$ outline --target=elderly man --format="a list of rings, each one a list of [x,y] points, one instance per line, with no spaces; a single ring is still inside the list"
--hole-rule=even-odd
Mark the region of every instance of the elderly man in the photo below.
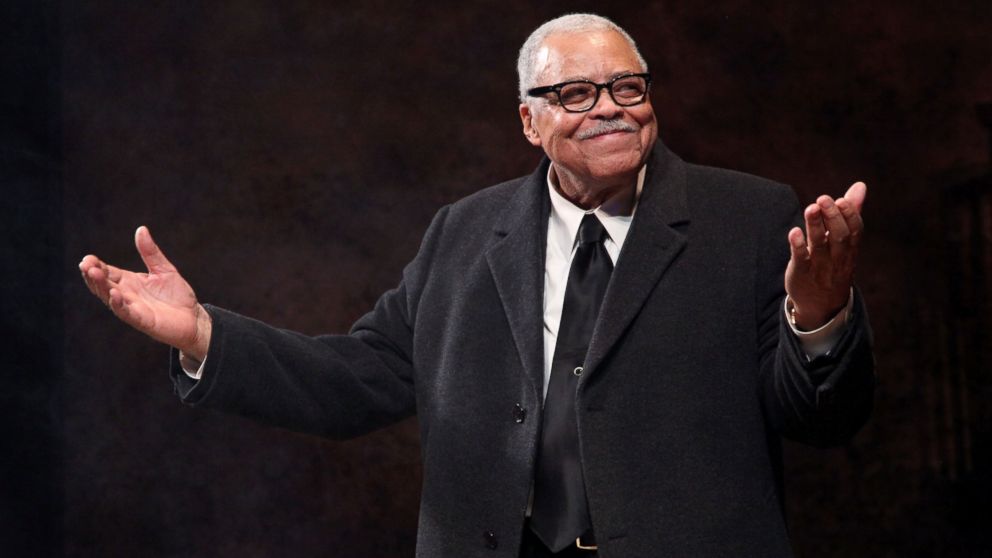
[[[440,210],[397,288],[385,294],[348,334],[309,338],[202,304],[142,227],[135,240],[149,273],[133,274],[86,255],[79,267],[90,289],[122,320],[178,350],[171,372],[182,401],[241,414],[289,428],[334,437],[354,436],[418,413],[424,468],[417,555],[427,557],[508,556],[789,556],[790,551],[782,507],[780,437],[822,445],[842,443],[858,431],[870,412],[874,381],[868,324],[852,280],[866,186],[856,182],[841,199],[822,195],[801,214],[794,195],[787,187],[741,173],[686,164],[658,142],[647,67],[628,34],[603,17],[580,14],[555,19],[536,29],[520,50],[520,113],[525,137],[547,155],[533,174],[483,190]]]

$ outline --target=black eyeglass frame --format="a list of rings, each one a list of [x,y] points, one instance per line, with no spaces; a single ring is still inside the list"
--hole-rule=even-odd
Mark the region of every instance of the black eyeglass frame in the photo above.
[[[597,83],[590,80],[574,80],[547,86],[536,87],[528,90],[526,95],[534,97],[540,97],[550,93],[554,93],[559,105],[567,112],[578,113],[587,112],[597,105],[602,90],[606,89],[614,103],[623,107],[635,106],[644,103],[647,99],[652,79],[651,73],[631,73],[617,76],[604,83]],[[596,89],[595,97],[589,108],[577,110],[566,107],[561,99],[560,92],[565,86],[582,83],[593,85]],[[639,77],[645,80],[645,93],[638,101],[626,104],[618,101],[614,95],[612,87],[616,81],[632,77]]]

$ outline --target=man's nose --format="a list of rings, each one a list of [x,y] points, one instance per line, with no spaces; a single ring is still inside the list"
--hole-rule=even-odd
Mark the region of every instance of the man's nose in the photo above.
[[[616,118],[622,114],[624,109],[615,102],[610,94],[608,89],[605,88],[600,90],[599,97],[594,105],[589,111],[589,116],[592,117],[608,119]]]

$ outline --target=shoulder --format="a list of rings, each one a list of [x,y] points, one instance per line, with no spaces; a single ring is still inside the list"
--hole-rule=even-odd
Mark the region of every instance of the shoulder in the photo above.
[[[521,191],[528,186],[528,180],[533,175],[527,175],[490,186],[451,203],[440,210],[435,220],[438,229],[446,234],[454,233],[460,236],[477,232],[490,231],[510,213],[517,209]]]
[[[529,176],[525,175],[520,177],[487,187],[454,202],[448,206],[449,215],[454,218],[482,218],[494,216],[507,206],[510,201],[524,184]]]
[[[501,220],[505,219],[507,213],[512,212],[521,189],[527,186],[530,175],[510,180],[485,188],[442,207],[435,216],[425,235],[422,248],[428,245],[440,245],[443,249],[459,251],[482,250],[493,235],[490,234]]]
[[[410,286],[424,285],[438,278],[462,278],[471,269],[485,259],[487,250],[501,237],[495,233],[497,226],[514,207],[514,200],[528,183],[528,177],[521,177],[485,188],[445,206],[438,211],[423,238],[417,256],[405,272],[405,280]]]

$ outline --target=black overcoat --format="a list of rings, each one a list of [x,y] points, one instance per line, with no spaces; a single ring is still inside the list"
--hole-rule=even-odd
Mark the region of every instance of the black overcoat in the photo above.
[[[788,258],[787,230],[800,222],[800,206],[789,187],[742,173],[687,164],[658,142],[650,158],[642,195],[608,289],[577,390],[577,417],[590,511],[602,557],[791,556],[782,506],[781,436],[823,446],[845,442],[860,428],[870,413],[875,380],[866,315],[858,294],[846,333],[831,353],[808,363],[783,318],[783,274]],[[212,306],[213,332],[202,380],[193,383],[173,361],[172,376],[183,401],[249,416],[268,423],[336,438],[358,435],[417,413],[421,430],[423,480],[416,556],[425,558],[516,557],[519,548],[541,424],[543,279],[549,206],[546,158],[533,174],[483,190],[440,210],[399,283],[344,335],[310,337],[280,330]]]

